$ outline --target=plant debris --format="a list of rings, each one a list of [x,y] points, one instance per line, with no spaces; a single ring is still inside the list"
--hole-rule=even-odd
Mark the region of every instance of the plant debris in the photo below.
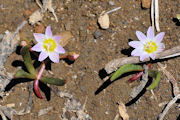
[[[6,31],[0,44],[0,88],[1,86],[0,91],[0,95],[2,98],[5,94],[4,92],[5,88],[9,83],[13,77],[14,76],[10,73],[6,72],[6,70],[4,66],[5,63],[8,56],[14,52],[20,41],[19,32],[27,22],[25,21],[23,21],[17,28],[15,32],[9,32],[8,30]]]
[[[119,108],[119,112],[120,116],[124,119],[122,120],[129,120],[129,114],[128,116],[127,111],[125,105],[121,102],[120,101],[118,108]]]

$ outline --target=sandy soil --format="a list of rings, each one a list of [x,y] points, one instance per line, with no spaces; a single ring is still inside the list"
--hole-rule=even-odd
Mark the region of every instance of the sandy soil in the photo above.
[[[87,97],[87,102],[85,107],[86,113],[90,115],[93,120],[113,120],[118,111],[118,107],[117,103],[120,101],[127,103],[131,100],[130,93],[133,88],[139,84],[139,80],[130,84],[126,82],[131,76],[126,76],[116,81],[109,85],[96,95],[95,93],[105,81],[102,80],[106,75],[103,71],[105,64],[114,59],[120,57],[128,56],[130,52],[128,44],[129,40],[137,40],[135,33],[136,29],[145,33],[151,24],[150,19],[150,9],[141,9],[141,0],[110,0],[115,4],[109,3],[109,0],[54,0],[53,2],[59,22],[56,22],[52,14],[47,11],[41,23],[45,26],[51,25],[53,33],[59,33],[67,30],[72,32],[73,38],[65,48],[68,51],[76,51],[80,53],[80,58],[70,65],[63,61],[57,64],[51,64],[51,69],[54,74],[53,76],[62,78],[67,79],[67,85],[60,87],[56,87],[60,90],[69,92],[83,105]],[[130,117],[130,120],[155,120],[162,111],[164,106],[159,107],[158,104],[172,99],[172,88],[171,84],[167,82],[167,78],[163,75],[161,79],[159,87],[154,90],[157,100],[152,99],[152,94],[148,91],[142,96],[138,102],[127,106],[127,111]],[[28,15],[25,14],[26,9],[32,12],[39,9],[36,3],[32,0],[0,0],[0,33],[2,34],[7,30],[14,31],[21,22],[28,19]],[[178,12],[180,12],[180,0],[159,0],[160,22],[161,31],[165,32],[166,34],[163,40],[167,49],[180,44],[180,28],[173,20]],[[58,97],[51,91],[46,99],[41,100],[34,95],[33,98],[34,101],[31,113],[21,116],[14,116],[15,120],[60,120],[62,112],[66,99]],[[9,96],[8,96],[1,100],[1,105],[4,105],[14,103],[16,110],[20,110],[26,106],[28,98],[27,82],[19,83],[15,82],[10,90]],[[110,28],[106,30],[100,29],[97,23],[97,19],[101,12],[110,10],[120,6],[121,9],[113,13],[109,14],[110,20]],[[175,58],[162,61],[162,63],[167,65],[167,70],[172,73],[175,78],[179,81],[180,75],[180,57]],[[6,65],[8,72],[13,73],[17,70],[16,61],[18,60],[22,60],[21,56],[14,52],[7,60]],[[26,38],[32,40],[33,38],[34,26],[28,24],[20,31],[20,36],[22,40]],[[174,120],[178,119],[180,113],[177,108],[173,107],[168,113],[165,118],[165,120]],[[46,114],[38,117],[38,110],[46,108],[50,106],[54,107]],[[44,93],[49,92],[48,87],[47,86],[42,94],[44,97]],[[52,76],[52,75],[45,71],[44,76]],[[152,68],[157,69],[157,64],[153,63]],[[96,39],[95,34],[101,34]]]

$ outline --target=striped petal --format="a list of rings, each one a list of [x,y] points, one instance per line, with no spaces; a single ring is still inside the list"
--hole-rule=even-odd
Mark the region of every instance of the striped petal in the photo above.
[[[58,45],[55,50],[57,53],[64,54],[65,52],[65,50],[62,46]]]
[[[53,52],[54,53],[50,53],[49,56],[50,60],[54,62],[55,63],[59,63],[59,53]]]
[[[48,57],[48,53],[46,51],[42,51],[39,56],[39,57],[38,61],[42,61],[46,59]]]
[[[55,35],[57,36],[53,36],[53,40],[55,40],[58,45],[61,38],[61,36],[59,35]]]
[[[41,52],[42,50],[42,44],[38,43],[32,47],[31,50],[38,52]]]
[[[40,33],[33,33],[34,36],[36,41],[39,43],[42,43],[44,41],[45,37],[45,35]]]
[[[152,27],[150,26],[148,29],[147,34],[147,38],[152,39],[154,38],[154,31]]]
[[[138,39],[142,42],[145,42],[147,39],[148,38],[144,35],[145,34],[139,31],[136,31],[136,35]]]
[[[52,33],[51,28],[49,25],[46,29],[45,34],[47,38],[51,38],[52,37]]]
[[[162,32],[160,33],[155,36],[155,40],[160,43],[162,40],[165,34],[165,32]]]
[[[142,54],[140,57],[140,61],[142,61],[150,56],[147,54]]]
[[[136,48],[142,46],[142,43],[138,41],[132,41],[128,43],[129,45],[130,46],[134,48]]]

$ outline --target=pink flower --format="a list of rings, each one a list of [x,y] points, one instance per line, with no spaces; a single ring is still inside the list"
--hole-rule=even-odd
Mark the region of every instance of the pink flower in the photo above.
[[[161,42],[165,34],[166,33],[162,32],[156,35],[155,37],[154,32],[154,31],[152,27],[151,26],[148,28],[147,35],[146,37],[142,32],[138,31],[136,31],[136,35],[139,40],[140,41],[133,41],[129,42],[129,45],[134,48],[136,48],[132,51],[131,55],[134,56],[140,56],[140,61],[144,61],[143,60],[150,57],[151,58],[154,60],[156,56],[156,54],[163,51],[165,47],[166,46],[162,43]]]
[[[46,29],[45,34],[37,33],[32,34],[34,35],[35,39],[38,43],[31,48],[32,50],[37,52],[41,52],[38,59],[39,61],[43,61],[44,60],[48,57],[51,58],[49,59],[55,63],[58,63],[59,61],[59,54],[64,54],[65,52],[64,48],[63,47],[59,45],[59,41],[61,37],[61,36],[58,35],[54,36],[52,34],[51,28],[49,25]]]

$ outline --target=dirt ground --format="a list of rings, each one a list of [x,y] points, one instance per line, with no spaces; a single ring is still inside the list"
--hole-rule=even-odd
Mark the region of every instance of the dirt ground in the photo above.
[[[42,22],[41,23],[45,26],[51,25],[53,33],[56,34],[66,30],[72,32],[74,38],[65,47],[66,51],[75,51],[80,53],[80,57],[72,64],[68,64],[63,60],[56,64],[51,64],[51,69],[54,75],[52,75],[46,71],[43,75],[59,77],[67,80],[67,84],[65,86],[57,87],[60,91],[67,91],[73,95],[77,101],[78,101],[83,105],[87,99],[85,106],[86,113],[94,120],[114,120],[114,118],[118,112],[118,107],[117,103],[121,101],[126,104],[131,100],[130,94],[132,89],[139,84],[139,81],[128,83],[127,81],[132,75],[123,77],[109,85],[97,94],[95,94],[104,82],[103,79],[107,75],[103,71],[104,66],[110,61],[116,58],[128,56],[129,54],[128,48],[129,50],[128,42],[131,40],[137,40],[135,33],[137,29],[145,33],[151,24],[150,17],[150,9],[142,9],[141,4],[141,0],[60,0],[53,0],[53,5],[55,9],[59,22],[56,22],[53,16],[50,12],[46,12]],[[162,111],[165,105],[159,106],[160,103],[167,102],[172,99],[172,87],[163,74],[159,86],[159,87],[154,90],[157,100],[153,99],[150,91],[148,91],[135,103],[127,106],[127,112],[130,116],[130,120],[155,120]],[[26,10],[33,12],[39,8],[34,0],[0,0],[0,34],[4,34],[5,30],[15,31],[18,25],[24,20],[28,20],[28,15],[24,14]],[[167,49],[171,48],[180,44],[180,26],[177,25],[173,18],[175,18],[177,13],[180,13],[180,0],[159,0],[160,22],[161,31],[166,33],[163,41]],[[58,97],[51,91],[47,99],[40,99],[33,95],[33,106],[30,113],[22,116],[14,116],[14,120],[60,120],[66,99]],[[28,99],[27,81],[13,85],[9,91],[9,95],[1,100],[1,105],[5,105],[13,103],[15,104],[15,109],[20,110],[26,106]],[[180,74],[180,56],[160,62],[167,65],[167,69],[179,82]],[[108,15],[110,18],[110,27],[106,30],[100,29],[97,23],[97,19],[101,12],[110,10],[120,6],[121,9]],[[5,65],[8,72],[13,73],[17,70],[17,66],[15,65],[15,61],[22,60],[22,57],[16,53],[9,56]],[[28,39],[33,40],[34,26],[27,24],[20,32],[21,39]],[[174,105],[165,117],[165,120],[175,120],[180,118],[180,111]],[[54,108],[46,114],[38,117],[38,111],[51,106]],[[157,64],[153,63],[152,68],[157,69]],[[44,92],[41,92],[44,97]]]

